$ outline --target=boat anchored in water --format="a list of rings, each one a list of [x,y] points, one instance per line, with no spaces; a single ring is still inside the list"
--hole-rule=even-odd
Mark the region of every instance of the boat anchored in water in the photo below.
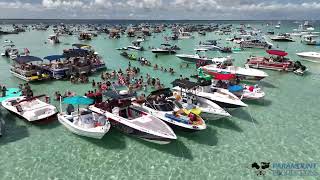
[[[169,44],[161,44],[161,47],[159,48],[155,48],[151,50],[153,52],[151,53],[162,54],[174,54],[176,53],[176,49],[175,51],[174,46],[172,46]]]
[[[287,52],[279,50],[267,50],[266,52],[271,55],[273,56],[269,57],[250,57],[247,61],[247,65],[252,68],[263,69],[276,70],[280,71],[293,72],[298,74],[301,75],[308,69],[304,66],[298,61],[294,62],[287,58],[284,57],[288,55],[288,53]]]
[[[224,108],[234,108],[247,107],[248,105],[244,103],[236,96],[228,91],[229,90],[222,89],[216,90],[218,89],[211,89],[211,84],[207,84],[207,85],[189,81],[187,80],[176,80],[172,82],[172,83],[174,87],[172,89],[176,91],[179,91],[185,93],[189,93],[193,95],[207,99],[215,103],[221,107]],[[192,86],[196,88],[191,89],[187,89],[178,86],[182,84],[188,84],[188,86]]]
[[[154,91],[150,93],[145,100],[140,101],[136,101],[135,105],[139,107],[143,108],[143,110],[149,113],[162,120],[168,124],[174,126],[190,130],[202,130],[206,129],[206,125],[203,119],[199,116],[199,112],[194,112],[198,109],[191,109],[189,110],[182,108],[176,106],[175,102],[167,98],[172,96],[172,93],[169,88],[165,88],[167,89],[162,89]]]
[[[152,115],[144,111],[141,107],[133,105],[131,99],[123,98],[124,99],[117,98],[119,99],[112,99],[95,105],[89,106],[89,109],[99,114],[103,114],[110,122],[113,127],[115,127],[121,131],[130,135],[152,142],[160,144],[168,144],[173,140],[177,139],[176,135],[168,125],[159,119]]]
[[[68,130],[77,135],[100,139],[108,132],[111,126],[109,122],[104,115],[98,114],[86,108],[79,108],[79,105],[89,105],[94,103],[92,99],[80,96],[75,96],[71,97],[64,98],[63,103],[69,104],[67,108],[66,112],[63,112],[61,107],[61,112],[57,115],[60,123],[65,126]],[[78,105],[78,110],[74,111],[73,105]],[[61,106],[61,101],[59,105]]]
[[[9,111],[25,119],[30,122],[43,120],[48,119],[56,115],[57,113],[56,107],[40,100],[39,98],[46,96],[44,95],[28,98],[24,96],[14,97],[9,98],[1,102],[2,106],[8,110]]]
[[[318,52],[303,52],[299,53],[296,53],[298,56],[304,59],[314,62],[320,62],[320,53]]]

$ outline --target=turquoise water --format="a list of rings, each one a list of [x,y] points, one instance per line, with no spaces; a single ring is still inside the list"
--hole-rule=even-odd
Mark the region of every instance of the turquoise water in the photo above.
[[[238,109],[232,112],[233,118],[214,121],[207,121],[208,127],[205,131],[190,133],[175,130],[178,140],[168,145],[158,145],[143,141],[123,134],[113,129],[101,140],[95,140],[74,135],[56,121],[45,125],[34,125],[15,117],[2,108],[0,116],[6,123],[6,135],[0,138],[0,179],[148,179],[258,179],[250,165],[254,162],[319,162],[320,154],[319,132],[320,72],[320,64],[301,61],[309,68],[309,73],[303,77],[288,73],[268,71],[269,77],[260,83],[266,93],[265,99],[257,102],[250,102],[248,108]],[[58,54],[78,41],[76,36],[69,36],[61,37],[62,44],[54,45],[44,43],[53,31],[31,31],[16,35],[0,36],[1,48],[5,39],[9,39],[15,42],[16,46],[21,49],[28,47],[32,55],[43,57],[52,54]],[[127,67],[128,60],[120,56],[116,48],[127,46],[133,39],[123,37],[118,40],[112,40],[103,34],[89,42],[103,57],[109,70]],[[156,59],[150,51],[138,53],[151,61],[165,67],[172,67],[178,72],[174,76],[160,71],[155,71],[150,67],[140,67],[143,76],[148,73],[155,77],[161,77],[162,82],[170,87],[170,82],[180,75],[189,76],[197,71],[192,67],[180,69],[181,60],[173,56],[160,56]],[[67,81],[51,81],[40,83],[33,83],[34,94],[41,94],[45,93],[51,95],[56,91],[70,90],[82,94],[91,89],[91,84],[72,85]],[[199,36],[195,33],[195,39],[180,40],[175,43],[184,50],[178,53],[192,53],[195,46],[201,41],[209,39],[221,39],[220,44],[228,45],[224,40],[229,36],[220,36],[214,33],[209,33],[205,36]],[[0,84],[5,83],[9,87],[14,87],[23,82],[9,74],[10,60],[0,57]],[[302,45],[299,41],[292,43],[276,43],[280,48],[289,52],[289,57],[295,60],[301,60],[294,53],[305,51],[319,51],[319,47],[313,47]],[[265,55],[264,50],[247,50],[242,52],[232,54],[236,65],[242,66],[250,55]],[[150,46],[159,46],[163,41],[163,37],[171,32],[167,31],[150,38],[142,45],[146,48]],[[282,25],[280,31],[287,32],[298,26],[295,24]],[[100,82],[100,74],[94,74],[89,78]],[[226,56],[217,52],[209,52],[208,56]],[[260,28],[267,28],[257,21],[253,26]],[[276,179],[269,172],[264,179]],[[304,179],[296,176],[289,179]],[[132,62],[132,66],[138,66],[137,62]],[[318,179],[313,176],[307,179]]]

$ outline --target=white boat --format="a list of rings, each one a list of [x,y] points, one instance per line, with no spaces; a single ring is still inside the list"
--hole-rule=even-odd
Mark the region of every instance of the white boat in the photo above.
[[[318,52],[303,52],[299,53],[296,53],[298,56],[304,59],[314,62],[320,62],[320,53]]]
[[[197,108],[201,110],[201,116],[207,117],[211,117],[206,120],[217,120],[223,118],[228,118],[232,116],[225,110],[221,107],[215,103],[205,98],[198,96],[188,94],[179,92],[180,91],[174,91],[173,94],[180,105],[181,103],[182,108],[188,109],[193,108]],[[178,103],[177,106],[179,106]]]
[[[252,48],[267,49],[271,49],[273,45],[270,43],[264,40],[257,39],[253,39],[251,40],[245,40],[241,42],[240,43],[240,47],[243,48]]]
[[[227,89],[227,90],[234,94],[242,100],[258,100],[264,98],[265,94],[260,87],[257,86],[259,85],[250,86],[245,84],[243,85],[230,85],[228,81],[227,82],[216,80],[212,80],[213,83],[211,88],[216,89],[228,88]],[[225,87],[223,84],[226,84]],[[220,82],[221,84],[219,84]]]
[[[169,88],[165,88],[167,89],[163,89],[151,92],[150,94],[144,102],[136,103],[134,103],[134,105],[141,108],[145,111],[162,120],[168,124],[176,127],[183,128],[189,130],[202,130],[206,129],[206,125],[204,121],[199,115],[200,114],[192,114],[193,118],[189,117],[190,113],[188,110],[179,107],[170,99],[168,99],[172,93]],[[192,109],[194,110],[190,110],[191,112],[196,109]]]
[[[294,41],[290,35],[289,33],[284,33],[286,34],[280,34],[276,36],[271,37],[270,39],[274,41],[285,42],[294,42]]]
[[[57,116],[60,123],[73,133],[78,135],[83,136],[99,139],[101,139],[109,130],[111,126],[109,121],[102,115],[100,115],[87,109],[80,109],[80,112],[73,112],[69,115],[64,112],[60,112]]]
[[[229,66],[210,64],[212,65],[207,65],[200,68],[205,71],[207,74],[214,75],[217,73],[227,73],[234,74],[241,79],[245,80],[249,80],[258,81],[265,78],[266,77],[268,77],[268,74],[263,71],[251,68],[248,67],[250,66],[241,67],[233,66]]]
[[[193,36],[192,35],[192,34],[188,32],[180,32],[178,36],[178,39],[189,39],[195,37]]]
[[[50,35],[48,39],[49,42],[53,44],[57,44],[61,42],[60,41],[57,35]]]
[[[176,80],[172,83],[175,87],[172,88],[173,90],[191,94],[197,96],[207,99],[215,103],[219,106],[223,108],[234,108],[247,107],[248,105],[242,102],[238,97],[231,93],[227,90],[223,89],[215,90],[211,89],[211,85],[205,86],[201,86],[197,83],[191,82],[187,80]],[[188,86],[195,87],[192,89],[188,89],[184,87]]]
[[[278,23],[275,27],[275,28],[280,29],[281,25],[281,22],[279,20]]]
[[[161,47],[159,48],[154,48],[150,51],[152,51],[152,53],[161,54],[175,54],[176,52],[176,50],[172,47],[175,47],[170,45],[170,44],[161,44]]]
[[[7,109],[8,111],[12,112],[21,117],[22,117],[30,122],[43,120],[55,116],[57,112],[56,107],[40,100],[39,98],[45,96],[43,95],[39,96],[37,96],[32,98],[28,98],[24,96],[16,97],[9,98],[1,102],[3,107]]]
[[[173,140],[177,139],[176,135],[170,127],[165,123],[159,119],[152,115],[144,111],[139,107],[132,104],[130,100],[121,99],[115,100],[117,99],[112,99],[111,101],[89,106],[89,109],[99,114],[103,114],[110,122],[112,126],[125,133],[145,140],[151,142],[162,144],[168,144]]]
[[[185,61],[189,62],[206,61],[211,62],[209,63],[217,64],[229,62],[232,62],[234,59],[229,56],[225,57],[218,57],[210,58],[205,55],[201,55],[201,53],[203,53],[208,50],[205,49],[196,49],[196,54],[192,55],[188,54],[178,54],[175,56]]]

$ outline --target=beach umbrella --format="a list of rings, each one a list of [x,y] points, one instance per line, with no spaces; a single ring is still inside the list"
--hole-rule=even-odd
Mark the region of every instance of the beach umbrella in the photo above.
[[[89,105],[93,104],[94,100],[86,97],[80,96],[74,96],[72,97],[67,97],[63,99],[63,103],[67,104],[78,105]]]

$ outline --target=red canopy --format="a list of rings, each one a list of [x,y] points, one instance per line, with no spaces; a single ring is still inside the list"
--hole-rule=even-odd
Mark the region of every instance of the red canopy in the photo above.
[[[284,56],[288,55],[288,53],[284,51],[280,50],[267,50],[266,52],[271,55]]]
[[[214,77],[215,77],[216,80],[229,80],[237,78],[236,77],[236,75],[234,74],[227,74],[215,73]]]

